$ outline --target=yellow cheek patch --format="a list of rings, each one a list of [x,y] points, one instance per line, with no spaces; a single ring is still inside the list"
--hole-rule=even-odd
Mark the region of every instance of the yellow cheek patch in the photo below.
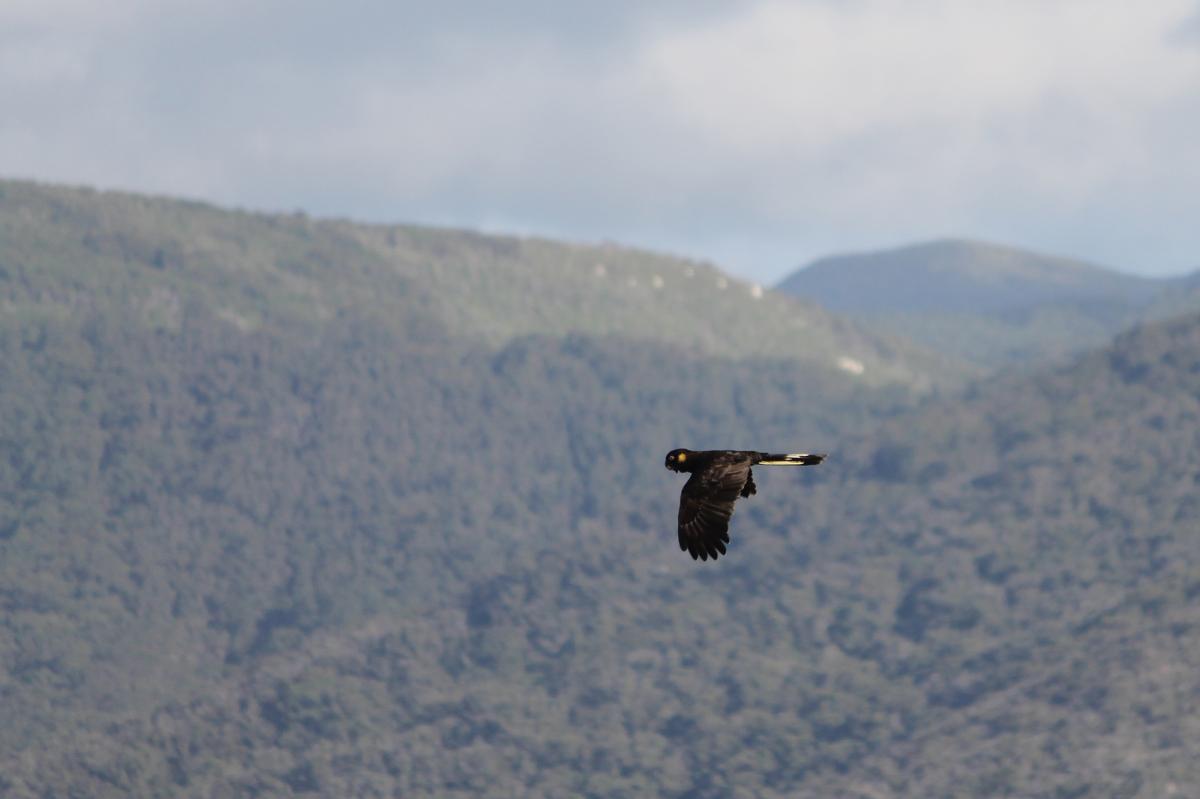
[[[679,453],[677,457],[677,461],[681,463],[686,461],[686,453]]]

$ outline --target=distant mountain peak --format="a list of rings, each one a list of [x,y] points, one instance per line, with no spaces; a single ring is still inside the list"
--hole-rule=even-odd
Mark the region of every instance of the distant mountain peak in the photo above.
[[[946,238],[884,250],[833,256],[817,260],[782,280],[779,290],[812,300],[832,310],[872,313],[917,312],[992,313],[1023,309],[1060,301],[1105,301],[1113,298],[1150,297],[1158,288],[1157,281],[1122,273],[1084,261],[1029,251],[1006,245],[956,238]]]
[[[852,317],[883,335],[901,335],[953,358],[962,358],[982,368],[1043,363],[1098,346],[1138,320],[1155,319],[1200,309],[1200,274],[1169,278],[1138,277],[1080,260],[1029,251],[1008,245],[957,238],[944,238],[890,249],[825,257],[790,275],[777,289]]]

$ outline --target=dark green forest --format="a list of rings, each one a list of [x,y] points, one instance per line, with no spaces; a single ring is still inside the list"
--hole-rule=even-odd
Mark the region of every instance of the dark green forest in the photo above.
[[[1196,721],[1200,690],[1200,317],[1143,326],[1065,367],[1030,376],[970,380],[970,369],[785,298],[694,283],[709,267],[633,251],[232,212],[174,201],[0,182],[0,715],[0,796],[583,796],[598,797],[1169,796],[1200,783]],[[701,565],[677,550],[673,525],[680,480],[661,465],[670,447],[778,447],[830,451],[820,469],[761,471],[758,496],[738,504],[729,557]],[[648,308],[638,324],[607,320],[611,307]]]

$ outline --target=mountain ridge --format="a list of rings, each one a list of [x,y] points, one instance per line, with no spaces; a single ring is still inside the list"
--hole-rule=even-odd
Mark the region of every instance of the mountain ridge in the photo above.
[[[902,384],[920,391],[960,380],[969,368],[897,337],[883,337],[809,303],[799,302],[726,275],[709,264],[622,247],[573,245],[542,239],[494,236],[467,231],[398,225],[360,225],[343,220],[314,220],[300,214],[278,215],[232,211],[207,204],[0,180],[0,229],[7,246],[0,256],[19,265],[25,241],[41,244],[29,281],[53,275],[56,263],[92,263],[86,273],[59,280],[52,292],[33,285],[25,296],[61,308],[70,302],[139,292],[147,313],[162,316],[178,306],[180,295],[196,296],[219,307],[228,318],[249,329],[274,317],[317,324],[350,307],[387,319],[398,315],[437,316],[453,334],[499,345],[518,335],[580,333],[662,341],[716,356],[794,358],[821,369],[841,371],[845,358],[864,367],[853,378],[871,385]]]

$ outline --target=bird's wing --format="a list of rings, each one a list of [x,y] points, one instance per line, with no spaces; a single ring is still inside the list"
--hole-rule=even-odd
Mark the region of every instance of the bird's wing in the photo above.
[[[748,478],[751,464],[748,458],[743,461],[714,464],[700,472],[694,473],[684,485],[681,494],[678,521],[678,532],[680,548],[689,552],[694,559],[715,559],[725,552],[729,540],[728,528],[734,505]]]

